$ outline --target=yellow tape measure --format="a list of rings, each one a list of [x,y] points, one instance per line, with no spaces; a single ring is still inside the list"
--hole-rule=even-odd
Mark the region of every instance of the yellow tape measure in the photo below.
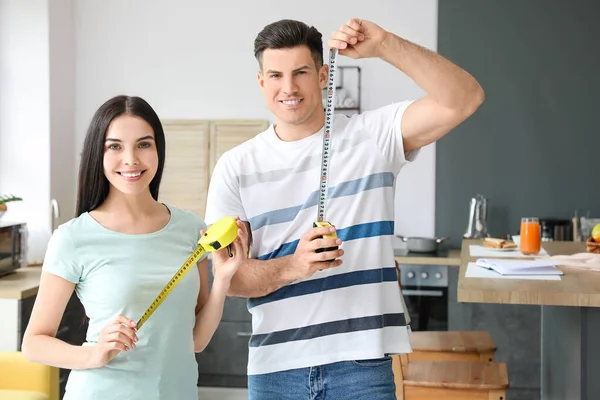
[[[192,267],[196,265],[200,258],[207,252],[213,252],[230,245],[237,237],[237,226],[234,217],[223,217],[210,227],[199,240],[197,248],[170,280],[143,315],[137,323],[137,331],[143,325],[183,278]]]

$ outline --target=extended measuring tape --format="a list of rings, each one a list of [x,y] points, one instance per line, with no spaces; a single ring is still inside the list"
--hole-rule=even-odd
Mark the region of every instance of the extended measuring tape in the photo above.
[[[195,266],[200,258],[207,252],[213,252],[230,245],[237,237],[237,226],[234,217],[223,217],[210,226],[198,242],[198,246],[192,254],[174,275],[156,298],[137,323],[136,328],[139,330],[143,325],[183,278],[191,268]]]
[[[329,52],[329,63],[326,106],[323,139],[320,182],[318,206],[317,209],[317,221],[313,223],[313,227],[317,227],[332,226],[326,219],[326,214],[328,187],[329,168],[331,152],[331,138],[335,105],[335,92],[336,86],[335,81],[337,48],[332,48]],[[334,250],[338,248],[338,246],[326,248],[318,249],[315,252],[322,252]],[[323,235],[324,238],[337,238],[336,233]]]

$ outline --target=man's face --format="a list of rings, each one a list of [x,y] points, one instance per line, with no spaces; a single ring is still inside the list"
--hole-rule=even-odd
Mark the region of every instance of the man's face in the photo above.
[[[266,49],[262,56],[262,68],[258,75],[259,83],[268,106],[270,110],[280,122],[292,125],[300,125],[310,121],[318,115],[319,108],[323,110],[322,95],[322,89],[326,86],[327,78],[327,66],[317,67],[307,46],[302,45],[291,48],[281,49]]]

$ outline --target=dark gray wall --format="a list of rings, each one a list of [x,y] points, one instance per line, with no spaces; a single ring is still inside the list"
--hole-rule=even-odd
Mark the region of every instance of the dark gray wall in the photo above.
[[[488,227],[492,235],[503,236],[517,231],[521,216],[572,218],[576,209],[587,210],[594,216],[600,215],[600,1],[534,0],[439,0],[438,51],[467,70],[479,80],[486,93],[486,100],[474,116],[438,142],[436,166],[436,235],[449,237],[448,246],[458,247],[467,226],[469,199],[478,192],[489,199]],[[540,399],[540,307],[522,306],[456,303],[457,270],[451,270],[449,324],[451,330],[481,329],[489,331],[498,347],[496,360],[507,363],[511,387],[508,398],[515,400]]]
[[[488,226],[491,235],[501,236],[518,231],[521,216],[572,218],[576,209],[591,211],[592,216],[600,216],[600,0],[485,0],[439,1],[439,28],[438,51],[467,70],[478,79],[486,93],[486,100],[474,116],[437,143],[436,168],[436,235],[450,237],[449,246],[458,247],[466,228],[470,198],[478,192],[489,199]]]

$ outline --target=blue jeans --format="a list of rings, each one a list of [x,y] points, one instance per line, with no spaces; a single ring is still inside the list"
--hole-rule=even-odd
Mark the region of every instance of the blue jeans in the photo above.
[[[396,400],[394,380],[391,357],[387,356],[379,359],[338,362],[320,366],[296,369],[266,374],[248,376],[249,400]]]

